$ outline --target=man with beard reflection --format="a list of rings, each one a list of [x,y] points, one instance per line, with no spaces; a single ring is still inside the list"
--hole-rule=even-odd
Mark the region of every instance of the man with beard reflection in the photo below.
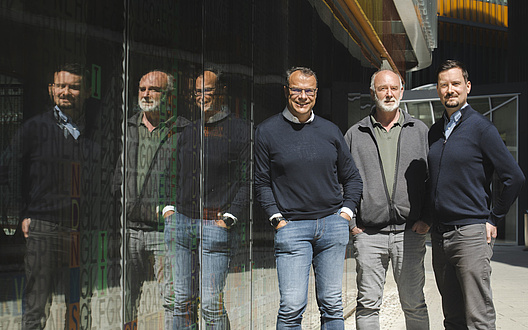
[[[178,187],[176,212],[166,220],[166,238],[172,263],[175,298],[174,319],[174,329],[199,329],[199,314],[204,319],[206,329],[230,329],[230,323],[224,303],[223,292],[227,277],[230,262],[237,244],[236,229],[241,227],[249,195],[249,172],[250,132],[248,122],[230,112],[227,102],[228,98],[226,86],[222,79],[223,75],[219,71],[206,70],[196,80],[194,93],[198,118],[185,128],[178,142],[177,177]]]
[[[363,180],[363,195],[357,214],[357,227],[352,229],[357,269],[357,296],[356,323],[357,329],[379,329],[379,315],[388,263],[392,262],[393,274],[398,287],[401,305],[405,315],[407,329],[429,329],[428,313],[423,290],[425,278],[424,271],[425,237],[430,225],[430,219],[424,218],[425,193],[427,174],[427,126],[400,109],[399,105],[403,95],[403,84],[398,74],[389,70],[382,70],[373,74],[371,81],[371,95],[376,104],[372,113],[354,125],[346,132],[345,138]]]
[[[61,64],[54,73],[53,80],[47,88],[54,105],[45,112],[27,120],[16,133],[10,146],[2,156],[2,177],[6,178],[14,196],[20,194],[20,201],[16,201],[21,207],[20,214],[22,219],[21,228],[26,240],[25,268],[26,280],[23,297],[22,329],[43,329],[48,321],[53,294],[64,295],[66,306],[66,314],[58,317],[54,324],[63,324],[66,329],[79,321],[80,297],[80,268],[79,235],[81,224],[91,220],[89,215],[91,192],[96,184],[89,180],[100,153],[99,145],[94,142],[94,134],[95,128],[89,120],[90,114],[85,108],[85,103],[91,96],[91,74],[78,63]]]
[[[163,305],[165,313],[164,329],[172,329],[172,320],[173,300],[169,260],[165,258],[166,248],[163,237],[164,219],[174,211],[174,206],[171,188],[175,185],[170,179],[174,177],[173,166],[177,139],[181,131],[189,122],[182,117],[178,117],[171,113],[171,94],[173,90],[173,75],[158,70],[149,72],[142,77],[139,84],[138,103],[140,111],[127,121],[127,154],[124,169],[126,184],[125,196],[126,210],[126,231],[127,253],[126,282],[127,290],[125,323],[136,324],[142,286],[146,280],[156,280],[163,299]],[[115,191],[120,190],[123,179],[120,162],[118,162],[118,171],[115,180]]]

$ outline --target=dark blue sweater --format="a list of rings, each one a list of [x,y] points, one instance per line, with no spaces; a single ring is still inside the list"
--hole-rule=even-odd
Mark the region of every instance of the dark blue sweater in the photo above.
[[[280,112],[260,124],[256,132],[256,144],[255,157],[256,165],[255,180],[256,196],[268,217],[280,212],[287,220],[308,220],[321,218],[336,212],[344,205],[354,211],[362,193],[362,181],[342,134],[338,127],[329,121],[317,116],[312,123],[304,124],[296,124],[286,120]],[[342,194],[340,183],[343,187]]]
[[[101,194],[99,183],[93,179],[96,175],[99,163],[100,146],[92,140],[94,134],[85,128],[80,127],[81,134],[76,141],[69,133],[65,136],[64,131],[58,126],[52,110],[51,110],[27,120],[16,133],[10,146],[3,155],[1,172],[8,180],[8,184],[14,196],[19,200],[12,201],[21,207],[20,214],[21,218],[31,218],[51,222],[75,229],[79,225],[79,221],[91,221],[91,213],[97,196]]]
[[[446,142],[444,135],[444,119],[437,121],[431,128],[429,132],[429,139],[430,149],[428,157],[430,176],[429,180],[430,204],[433,220],[445,224],[454,225],[483,223],[488,222],[495,224],[505,216],[509,208],[517,197],[525,179],[523,173],[506,147],[494,125],[486,118],[469,106],[461,110],[462,117]],[[490,212],[490,201],[491,197],[490,186],[494,170],[503,185],[502,190],[493,201],[493,208]]]
[[[184,129],[178,141],[178,174],[177,211],[193,218],[200,218],[200,204],[204,209],[204,218],[211,220],[211,215],[228,212],[242,221],[249,199],[250,127],[246,121],[231,114],[226,117],[213,123],[207,123],[203,128],[201,123],[196,121]],[[204,169],[200,171],[200,152],[203,152],[204,160]],[[200,134],[204,134],[203,148],[201,148]],[[203,189],[203,200],[201,201],[200,189]],[[203,182],[201,182],[200,172],[203,172]]]

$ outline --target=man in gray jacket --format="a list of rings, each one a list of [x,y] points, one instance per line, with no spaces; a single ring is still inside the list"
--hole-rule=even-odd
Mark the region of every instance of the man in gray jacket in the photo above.
[[[405,315],[407,329],[429,329],[429,319],[423,291],[425,278],[424,273],[425,235],[429,229],[429,219],[422,219],[427,173],[427,125],[398,108],[403,94],[403,85],[398,74],[389,70],[382,70],[373,74],[370,88],[372,97],[377,105],[371,114],[354,125],[347,131],[345,138],[363,180],[363,194],[357,212],[357,227],[352,229],[353,239],[357,269],[357,290],[356,329],[379,329],[379,314],[388,264],[391,259],[395,282],[397,283],[401,305]]]
[[[167,72],[156,70],[147,73],[140,79],[138,93],[138,112],[127,120],[126,153],[125,161],[119,160],[114,181],[114,191],[120,192],[124,183],[126,222],[126,249],[127,257],[125,279],[126,286],[125,301],[125,328],[137,328],[138,320],[138,309],[141,298],[144,281],[156,280],[163,300],[164,314],[164,329],[173,329],[174,296],[171,275],[170,259],[166,256],[167,250],[164,239],[164,228],[168,217],[175,212],[175,176],[176,172],[175,159],[177,142],[183,129],[191,122],[173,112],[174,77]]]

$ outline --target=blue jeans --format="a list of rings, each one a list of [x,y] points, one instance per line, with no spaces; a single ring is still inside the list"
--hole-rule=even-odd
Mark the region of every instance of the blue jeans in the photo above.
[[[207,329],[230,329],[230,325],[222,294],[226,281],[230,261],[234,248],[235,234],[227,229],[217,226],[214,220],[208,220],[192,219],[180,213],[175,213],[166,219],[165,226],[165,238],[168,248],[172,266],[175,297],[174,312],[174,329],[199,329],[198,307],[201,303],[201,313]]]
[[[425,245],[426,234],[417,234],[410,229],[398,232],[381,232],[377,230],[367,229],[353,237],[354,252],[356,260],[358,293],[357,297],[356,320],[356,328],[360,330],[380,329],[379,318],[379,313],[382,302],[383,293],[389,261],[391,260],[394,278],[398,288],[400,302],[405,316],[407,329],[425,330],[429,328],[429,318],[423,290],[425,282],[424,259],[426,250]]]
[[[307,305],[308,288],[310,267],[313,265],[316,289],[316,297],[321,316],[321,329],[344,329],[344,324],[342,302],[342,283],[345,253],[349,238],[349,224],[347,220],[336,214],[331,215],[317,220],[302,220],[290,221],[283,227],[277,230],[275,236],[275,254],[279,284],[280,296],[280,306],[277,319],[277,329],[284,329],[288,328],[301,329],[302,317]]]

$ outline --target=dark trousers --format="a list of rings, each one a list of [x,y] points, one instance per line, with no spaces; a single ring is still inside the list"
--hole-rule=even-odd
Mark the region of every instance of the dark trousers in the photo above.
[[[442,303],[445,329],[495,329],[495,311],[492,299],[491,281],[491,269],[490,262],[492,255],[493,241],[489,245],[486,240],[486,224],[472,224],[474,225],[454,226],[449,227],[441,226],[433,226],[432,236],[433,258],[433,267],[438,288],[442,298]]]
[[[47,320],[53,293],[64,294],[67,307],[70,308],[70,251],[73,237],[77,234],[72,230],[51,222],[32,219],[29,230],[29,236],[26,241],[27,249],[25,259],[26,283],[24,294],[24,311],[22,319],[22,329],[44,329]],[[66,329],[66,314],[63,321]]]

